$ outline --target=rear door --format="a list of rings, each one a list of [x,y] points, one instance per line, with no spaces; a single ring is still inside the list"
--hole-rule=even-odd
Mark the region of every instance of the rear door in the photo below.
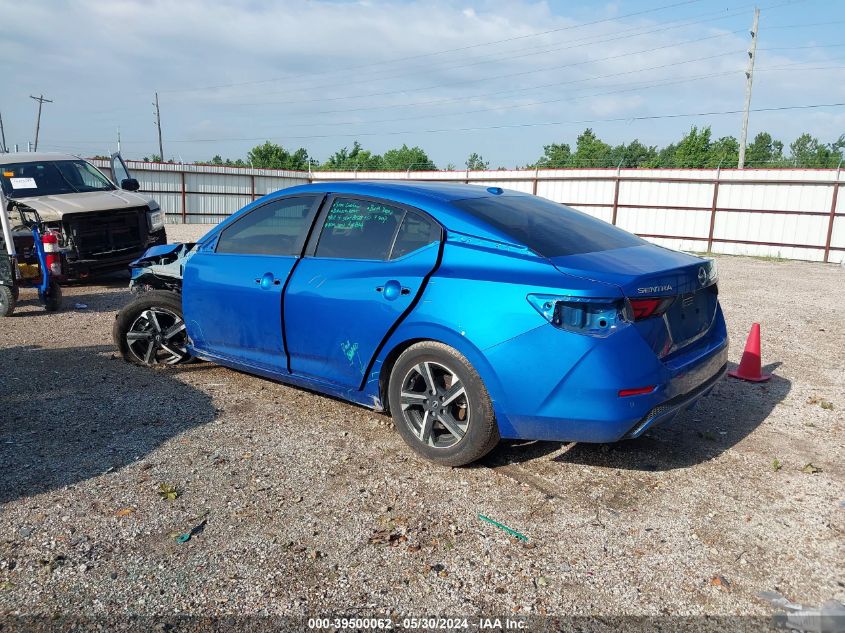
[[[183,284],[183,309],[189,336],[195,349],[199,352],[275,373],[286,373],[287,361],[283,341],[281,308],[282,291],[290,273],[301,252],[322,194],[278,198],[256,208],[229,224],[211,241],[204,244],[189,260],[185,269]]]
[[[355,197],[335,196],[327,201],[304,257],[291,276],[284,300],[285,331],[291,371],[296,374],[356,389],[362,384],[367,367],[389,330],[413,305],[438,262],[442,232],[440,226],[422,212],[382,200]]]

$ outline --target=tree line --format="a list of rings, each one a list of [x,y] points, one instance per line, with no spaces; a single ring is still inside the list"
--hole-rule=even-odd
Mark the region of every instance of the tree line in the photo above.
[[[614,146],[603,141],[588,127],[576,138],[575,147],[566,142],[546,144],[541,155],[534,163],[515,168],[594,168],[611,167],[634,168],[697,168],[736,167],[739,153],[739,141],[731,135],[713,139],[710,127],[693,126],[683,138],[662,148],[646,145],[637,139]],[[291,151],[277,144],[267,141],[248,152],[246,159],[225,159],[218,155],[207,161],[199,161],[195,164],[294,170],[356,171],[433,171],[439,168],[422,148],[403,146],[378,154],[366,149],[356,140],[352,146],[339,149],[323,162],[313,159],[304,147]],[[845,155],[845,134],[828,144],[805,132],[786,147],[768,132],[759,132],[746,148],[746,167],[761,167],[837,168]],[[488,170],[491,164],[474,151],[461,167],[471,170]],[[450,163],[444,169],[453,170],[458,167]],[[150,160],[161,161],[161,157],[153,155]]]

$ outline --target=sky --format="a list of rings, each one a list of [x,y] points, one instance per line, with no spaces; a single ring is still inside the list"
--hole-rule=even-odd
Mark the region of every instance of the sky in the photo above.
[[[119,128],[123,156],[136,159],[159,152],[152,101],[159,94],[165,159],[194,163],[214,157],[243,158],[252,147],[268,139],[289,149],[304,147],[319,162],[356,140],[376,154],[403,144],[422,146],[439,167],[463,167],[468,154],[478,152],[495,168],[533,164],[549,143],[570,143],[588,126],[611,145],[636,139],[659,147],[679,139],[692,125],[712,127],[714,137],[739,136],[754,2],[719,0],[618,0],[614,2],[505,0],[475,2],[263,0],[30,1],[0,0],[0,59],[4,60],[0,107],[8,147],[34,140],[37,103],[29,95],[45,95],[38,150],[67,151],[90,157],[116,151]],[[845,85],[845,3],[826,0],[757,0],[761,12],[749,137],[764,129],[787,144],[806,131],[829,143],[845,132],[845,105]],[[814,108],[753,111],[806,105]]]

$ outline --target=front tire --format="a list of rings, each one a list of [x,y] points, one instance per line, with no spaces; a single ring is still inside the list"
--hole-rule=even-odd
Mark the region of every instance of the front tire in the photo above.
[[[406,443],[416,452],[430,461],[447,466],[462,466],[478,460],[495,447],[500,438],[490,397],[479,375],[466,358],[456,350],[442,343],[427,341],[412,345],[400,355],[392,369],[388,389],[388,399],[395,426]]]
[[[192,358],[187,350],[187,335],[182,312],[181,296],[170,291],[155,290],[144,293],[122,309],[117,315],[113,328],[113,338],[116,346],[125,360],[142,366],[173,365],[188,362]]]
[[[15,307],[17,298],[17,294],[14,289],[4,285],[0,285],[0,317],[5,317],[10,316],[13,314]]]

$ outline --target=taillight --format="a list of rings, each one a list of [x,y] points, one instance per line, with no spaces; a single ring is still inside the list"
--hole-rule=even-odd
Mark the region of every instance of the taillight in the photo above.
[[[649,385],[651,386],[640,387],[636,388],[624,389],[618,391],[618,397],[627,397],[652,393],[655,389],[655,385]]]
[[[659,297],[655,298],[645,298],[629,299],[628,303],[629,305],[631,319],[635,321],[643,320],[649,318],[663,315],[673,302],[676,297]]]
[[[624,307],[621,301],[613,299],[531,294],[527,296],[529,302],[548,322],[560,329],[593,336],[602,337],[608,336],[626,324],[623,312]]]

